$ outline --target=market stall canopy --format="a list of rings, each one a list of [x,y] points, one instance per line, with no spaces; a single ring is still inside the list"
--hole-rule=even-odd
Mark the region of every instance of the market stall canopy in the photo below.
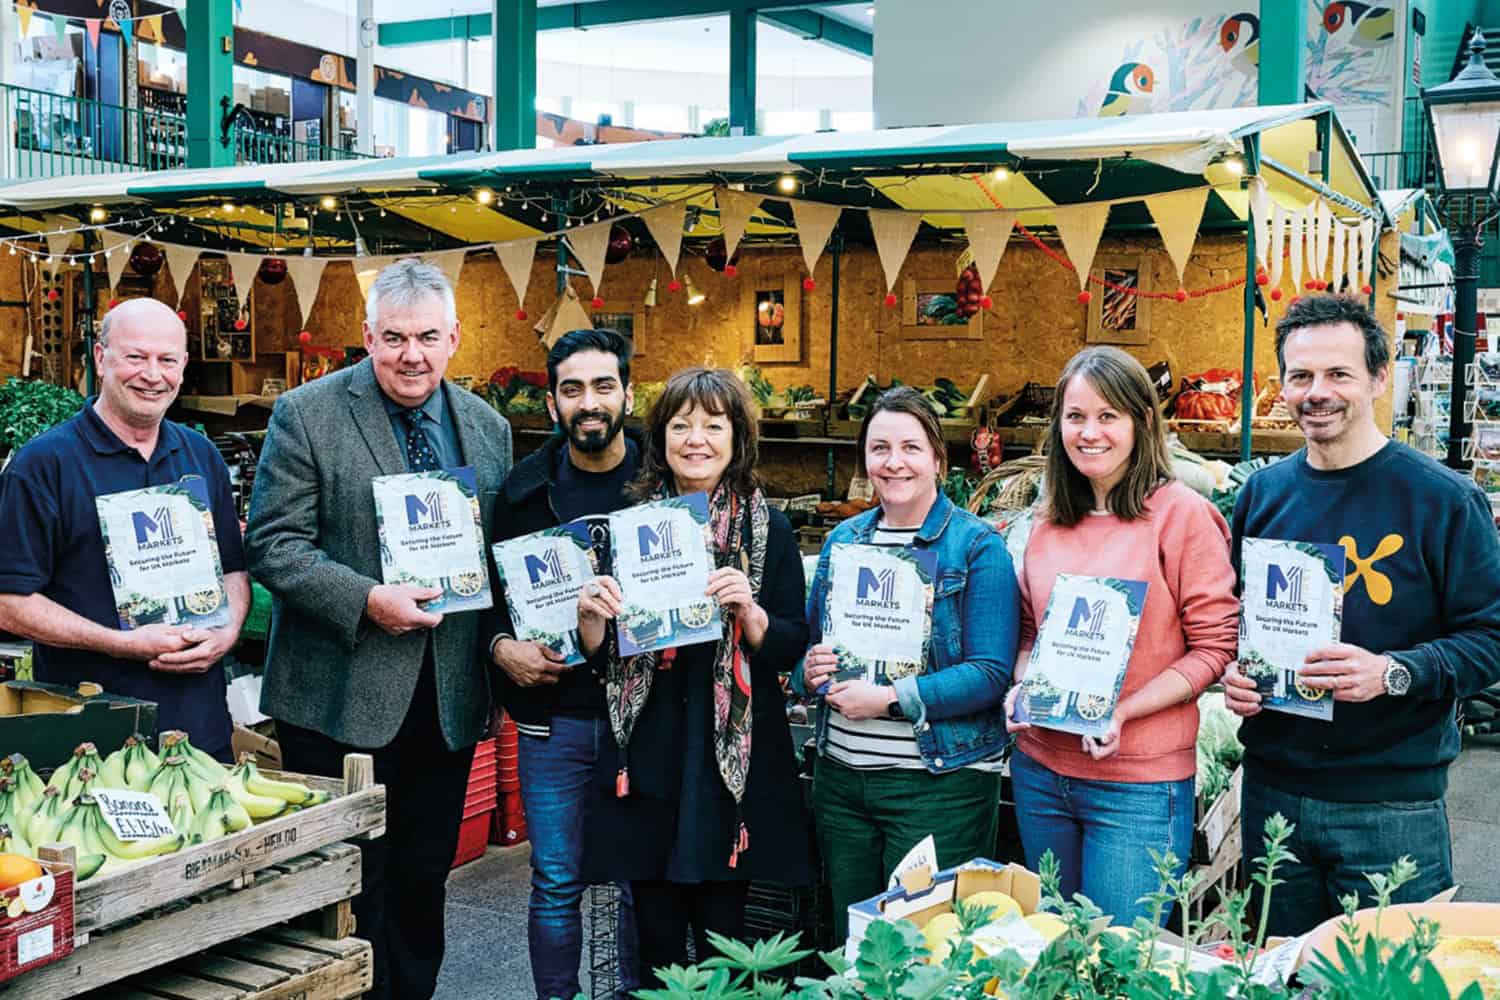
[[[1452,311],[1454,257],[1451,240],[1429,195],[1422,188],[1380,192],[1380,198],[1400,237],[1399,280],[1390,293],[1401,302],[1402,310],[1427,315],[1434,315]]]

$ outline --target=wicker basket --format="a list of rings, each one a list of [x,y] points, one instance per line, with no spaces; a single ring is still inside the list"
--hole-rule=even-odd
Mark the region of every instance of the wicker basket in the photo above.
[[[1040,455],[1030,455],[1003,463],[988,473],[974,489],[967,506],[970,512],[982,516],[1009,511],[1022,510],[1030,506],[1038,498],[1046,459]]]

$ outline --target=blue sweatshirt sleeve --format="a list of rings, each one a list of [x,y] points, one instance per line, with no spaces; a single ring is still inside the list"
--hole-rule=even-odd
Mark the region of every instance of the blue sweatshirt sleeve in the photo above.
[[[1476,488],[1468,490],[1450,519],[1442,542],[1443,562],[1436,581],[1442,590],[1442,635],[1408,649],[1385,651],[1410,669],[1413,678],[1408,696],[1431,700],[1461,699],[1500,682],[1500,591],[1493,583],[1500,578],[1500,540],[1487,499]]]

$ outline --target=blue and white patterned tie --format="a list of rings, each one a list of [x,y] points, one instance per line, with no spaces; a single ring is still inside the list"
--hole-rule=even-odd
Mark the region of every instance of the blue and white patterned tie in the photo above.
[[[430,439],[422,425],[423,414],[420,409],[408,409],[403,412],[402,416],[407,426],[406,449],[406,460],[409,472],[418,472],[439,470],[441,466]]]

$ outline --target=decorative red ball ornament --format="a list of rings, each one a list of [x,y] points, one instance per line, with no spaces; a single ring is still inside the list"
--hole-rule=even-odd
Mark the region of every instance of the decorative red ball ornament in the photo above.
[[[258,268],[258,276],[263,283],[272,286],[277,285],[287,277],[287,267],[285,259],[278,257],[268,257],[262,260]]]
[[[46,296],[49,301],[56,301],[61,298],[60,292],[54,288],[48,290]]]
[[[991,296],[987,295],[983,295],[979,302],[980,308],[987,310],[993,308],[993,300]]]
[[[242,317],[235,320],[233,325],[236,331],[242,331],[246,329],[247,325],[247,321]]]
[[[120,300],[117,298],[111,298],[108,304],[108,308],[112,309],[116,307],[120,304]]]
[[[603,309],[605,302],[603,298],[596,295],[591,301],[591,307],[595,310]]]
[[[733,277],[737,276],[737,266],[733,264],[726,264],[723,269],[724,274],[729,277]]]
[[[817,285],[814,278],[809,276],[803,279],[802,286],[805,291],[813,291]]]
[[[516,320],[524,322],[529,318],[526,309],[516,309],[515,316]]]
[[[1315,285],[1316,289],[1320,291],[1327,290],[1328,286],[1328,282],[1322,280],[1318,280]]]
[[[1278,288],[1271,291],[1270,296],[1273,301],[1280,301],[1283,296],[1282,289]]]
[[[669,283],[668,288],[669,292],[675,293],[681,291],[682,285],[680,281],[674,278]]]
[[[1311,291],[1317,290],[1317,282],[1313,279],[1308,279],[1304,285],[1304,290]]]
[[[179,309],[176,314],[180,321],[186,322],[188,318],[186,310]]]
[[[1089,290],[1083,290],[1078,295],[1077,300],[1080,304],[1087,305],[1091,302],[1092,294]]]
[[[299,344],[306,345],[312,341],[312,336],[309,330],[302,330],[298,335]]]
[[[1363,294],[1368,295],[1373,294],[1373,287],[1368,283],[1361,285],[1361,290]]]
[[[884,303],[887,308],[893,308],[897,306],[898,302],[898,297],[893,293],[889,293],[885,296]]]
[[[615,224],[611,226],[605,259],[607,264],[616,264],[628,258],[636,247],[634,238],[627,228],[619,224]]]
[[[1256,274],[1255,281],[1258,286],[1267,286],[1270,282],[1269,275],[1262,271],[1261,271]]]
[[[1394,318],[1398,321],[1404,321],[1405,317],[1404,313],[1398,312]]]
[[[1180,303],[1188,301],[1188,292],[1183,288],[1179,288],[1174,294],[1175,300]]]

